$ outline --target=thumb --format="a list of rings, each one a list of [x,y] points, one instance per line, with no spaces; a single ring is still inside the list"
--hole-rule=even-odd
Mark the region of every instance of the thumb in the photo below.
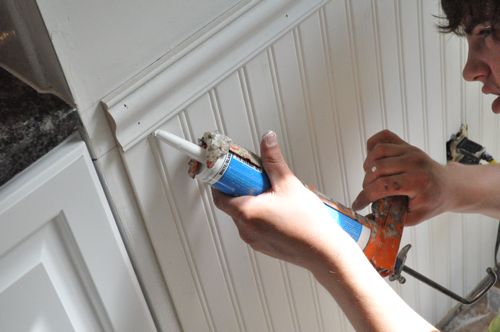
[[[356,211],[363,209],[365,207],[370,204],[370,201],[364,191],[360,192],[352,204],[352,209]]]
[[[270,180],[272,187],[276,189],[285,179],[289,177],[292,173],[287,164],[282,154],[278,144],[276,133],[272,131],[268,131],[262,138],[261,143],[261,155],[263,166]]]

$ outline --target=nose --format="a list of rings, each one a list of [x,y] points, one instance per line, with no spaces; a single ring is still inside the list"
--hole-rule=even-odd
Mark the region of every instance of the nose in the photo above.
[[[463,70],[463,76],[465,80],[470,81],[479,81],[484,82],[484,81],[488,74],[488,67],[484,61],[482,61],[479,55],[476,51],[472,49],[469,43],[469,48],[467,60]]]

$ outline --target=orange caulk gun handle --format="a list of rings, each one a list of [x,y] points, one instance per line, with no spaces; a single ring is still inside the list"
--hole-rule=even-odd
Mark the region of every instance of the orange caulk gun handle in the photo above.
[[[383,277],[391,275],[394,271],[402,234],[408,211],[408,196],[392,196],[378,200],[372,204],[372,213],[358,221],[366,224],[371,230],[371,234],[369,242],[363,251],[372,264]]]

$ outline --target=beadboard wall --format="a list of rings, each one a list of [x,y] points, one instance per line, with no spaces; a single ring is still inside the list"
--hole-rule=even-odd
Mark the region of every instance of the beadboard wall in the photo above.
[[[280,18],[294,20],[290,25],[264,27],[258,44],[234,46],[238,51],[247,46],[244,56],[230,46],[217,52],[232,55],[224,64],[195,62],[197,72],[188,72],[176,81],[186,90],[179,95],[171,96],[181,90],[155,75],[138,86],[104,100],[116,129],[116,135],[133,189],[182,326],[185,331],[349,331],[353,329],[337,305],[307,271],[254,252],[241,241],[231,220],[213,206],[209,188],[186,176],[186,157],[154,139],[151,134],[156,129],[164,129],[194,141],[207,130],[220,130],[242,145],[258,152],[260,135],[270,129],[275,130],[290,167],[304,183],[313,184],[323,192],[349,205],[361,189],[366,140],[377,131],[388,128],[427,152],[436,160],[445,163],[445,141],[464,123],[468,123],[471,138],[485,145],[493,156],[500,156],[498,141],[499,121],[490,111],[491,98],[482,97],[479,84],[465,83],[460,75],[467,51],[465,41],[453,36],[437,34],[435,15],[441,14],[435,0],[336,0],[293,9],[277,9]],[[447,214],[406,230],[401,244],[413,244],[406,264],[461,294],[467,294],[486,275],[485,268],[492,265],[497,222],[481,216]],[[432,323],[437,323],[456,303],[408,276],[405,285],[391,284],[410,305]],[[172,72],[176,67],[175,63],[164,70]],[[258,21],[258,4],[253,15]],[[154,95],[156,99],[138,100]],[[162,90],[162,83],[171,88]]]

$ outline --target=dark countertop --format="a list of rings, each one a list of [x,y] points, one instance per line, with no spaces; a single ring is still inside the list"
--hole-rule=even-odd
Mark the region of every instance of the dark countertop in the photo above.
[[[6,182],[15,175],[20,172],[60,143],[71,134],[80,128],[80,120],[76,109],[66,104],[56,97],[49,94],[40,94],[5,70],[0,67],[0,186]]]

